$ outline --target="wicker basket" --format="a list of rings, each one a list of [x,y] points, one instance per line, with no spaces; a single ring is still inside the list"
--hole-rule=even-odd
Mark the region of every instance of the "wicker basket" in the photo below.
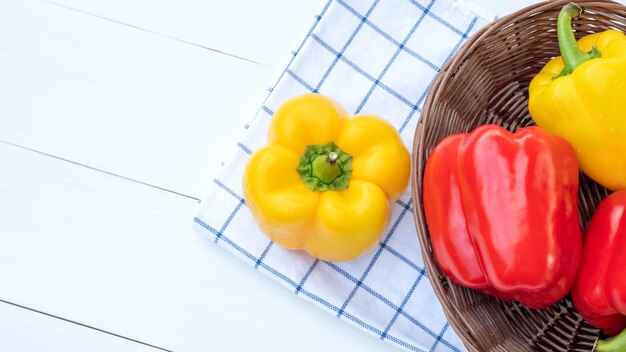
[[[413,176],[412,191],[415,208],[414,216],[424,259],[429,278],[451,324],[470,351],[591,351],[597,337],[603,337],[599,330],[586,323],[573,307],[569,296],[548,309],[532,310],[515,303],[505,302],[457,285],[445,277],[437,265],[431,246],[423,208],[422,182],[425,163],[430,152],[444,137],[457,132],[467,132],[484,123],[496,123],[512,131],[533,124],[527,109],[528,85],[533,76],[552,58],[559,55],[556,37],[556,19],[560,10],[568,1],[546,1],[499,19],[471,37],[438,76],[432,86],[415,133],[412,170]],[[580,19],[573,20],[573,24],[577,37],[611,28],[626,32],[626,7],[610,1],[577,1],[585,11]],[[579,210],[583,230],[599,203],[609,192],[583,175],[580,177]]]

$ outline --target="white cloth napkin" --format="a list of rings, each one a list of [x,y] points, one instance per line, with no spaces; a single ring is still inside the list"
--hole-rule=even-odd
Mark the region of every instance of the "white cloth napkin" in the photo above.
[[[375,114],[383,117],[396,126],[407,148],[411,151],[414,131],[429,87],[436,75],[468,36],[492,20],[494,16],[467,1],[441,0],[330,0],[253,120],[238,143],[232,145],[237,150],[215,178],[195,220],[196,228],[214,239],[216,243],[302,297],[311,301],[342,319],[400,347],[415,351],[461,351],[466,349],[449,325],[425,273],[413,219],[411,198],[409,190],[394,204],[390,226],[379,244],[374,250],[357,260],[339,264],[315,260],[302,251],[288,251],[270,241],[260,232],[243,199],[241,185],[243,167],[251,154],[266,143],[267,130],[272,114],[287,99],[306,92],[318,92],[334,99],[350,112]]]

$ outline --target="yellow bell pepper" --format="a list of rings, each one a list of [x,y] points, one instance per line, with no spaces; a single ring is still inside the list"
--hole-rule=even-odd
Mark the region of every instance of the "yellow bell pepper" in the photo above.
[[[595,181],[612,190],[616,190],[626,188],[626,36],[618,31],[610,30],[585,36],[577,42],[571,28],[571,19],[580,16],[582,9],[573,3],[562,8],[557,21],[557,33],[561,55],[548,62],[538,75],[534,77],[529,86],[529,112],[537,125],[567,140],[575,149],[582,171]]]
[[[289,249],[303,249],[314,257],[329,261],[348,261],[356,258],[376,245],[389,222],[391,204],[397,200],[407,186],[410,172],[410,156],[395,128],[383,119],[368,115],[351,116],[334,101],[317,94],[304,94],[286,101],[276,112],[270,124],[267,144],[252,155],[244,171],[243,184],[244,198],[261,230],[275,242]]]

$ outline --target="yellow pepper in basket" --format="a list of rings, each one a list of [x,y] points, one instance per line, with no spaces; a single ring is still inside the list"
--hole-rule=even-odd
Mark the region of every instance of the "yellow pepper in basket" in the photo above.
[[[244,171],[243,186],[245,200],[261,230],[275,242],[289,249],[303,249],[316,258],[329,261],[345,261],[354,259],[376,246],[389,221],[391,205],[402,194],[408,183],[410,171],[410,156],[395,128],[383,119],[368,115],[349,116],[336,102],[317,94],[306,94],[290,99],[278,109],[270,124],[267,144],[252,155]]]
[[[536,124],[565,139],[574,147],[582,171],[597,182],[610,189],[615,190],[626,188],[626,36],[618,31],[610,30],[586,36],[576,42],[571,26],[572,18],[580,16],[582,9],[576,5],[570,3],[561,10],[557,23],[557,32],[561,56],[551,60],[531,82],[529,88],[529,111]]]

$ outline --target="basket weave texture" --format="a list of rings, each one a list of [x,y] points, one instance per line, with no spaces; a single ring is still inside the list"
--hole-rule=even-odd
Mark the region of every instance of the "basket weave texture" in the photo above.
[[[437,264],[431,245],[423,207],[422,181],[426,161],[432,149],[446,136],[460,132],[468,132],[482,124],[495,123],[512,131],[534,124],[527,110],[529,82],[551,58],[559,55],[556,33],[556,19],[561,8],[568,2],[559,0],[539,3],[497,20],[470,38],[437,77],[425,102],[420,122],[415,131],[412,166],[412,193],[415,206],[415,222],[428,276],[452,326],[470,351],[591,351],[597,338],[604,338],[600,331],[583,320],[573,307],[569,295],[560,302],[544,310],[531,310],[517,303],[503,301],[457,285],[444,276]],[[576,1],[584,10],[582,17],[573,21],[576,38],[614,28],[626,32],[626,7],[611,1],[584,1]],[[579,210],[582,230],[586,226],[597,205],[608,195],[608,191],[581,174],[579,194]]]

